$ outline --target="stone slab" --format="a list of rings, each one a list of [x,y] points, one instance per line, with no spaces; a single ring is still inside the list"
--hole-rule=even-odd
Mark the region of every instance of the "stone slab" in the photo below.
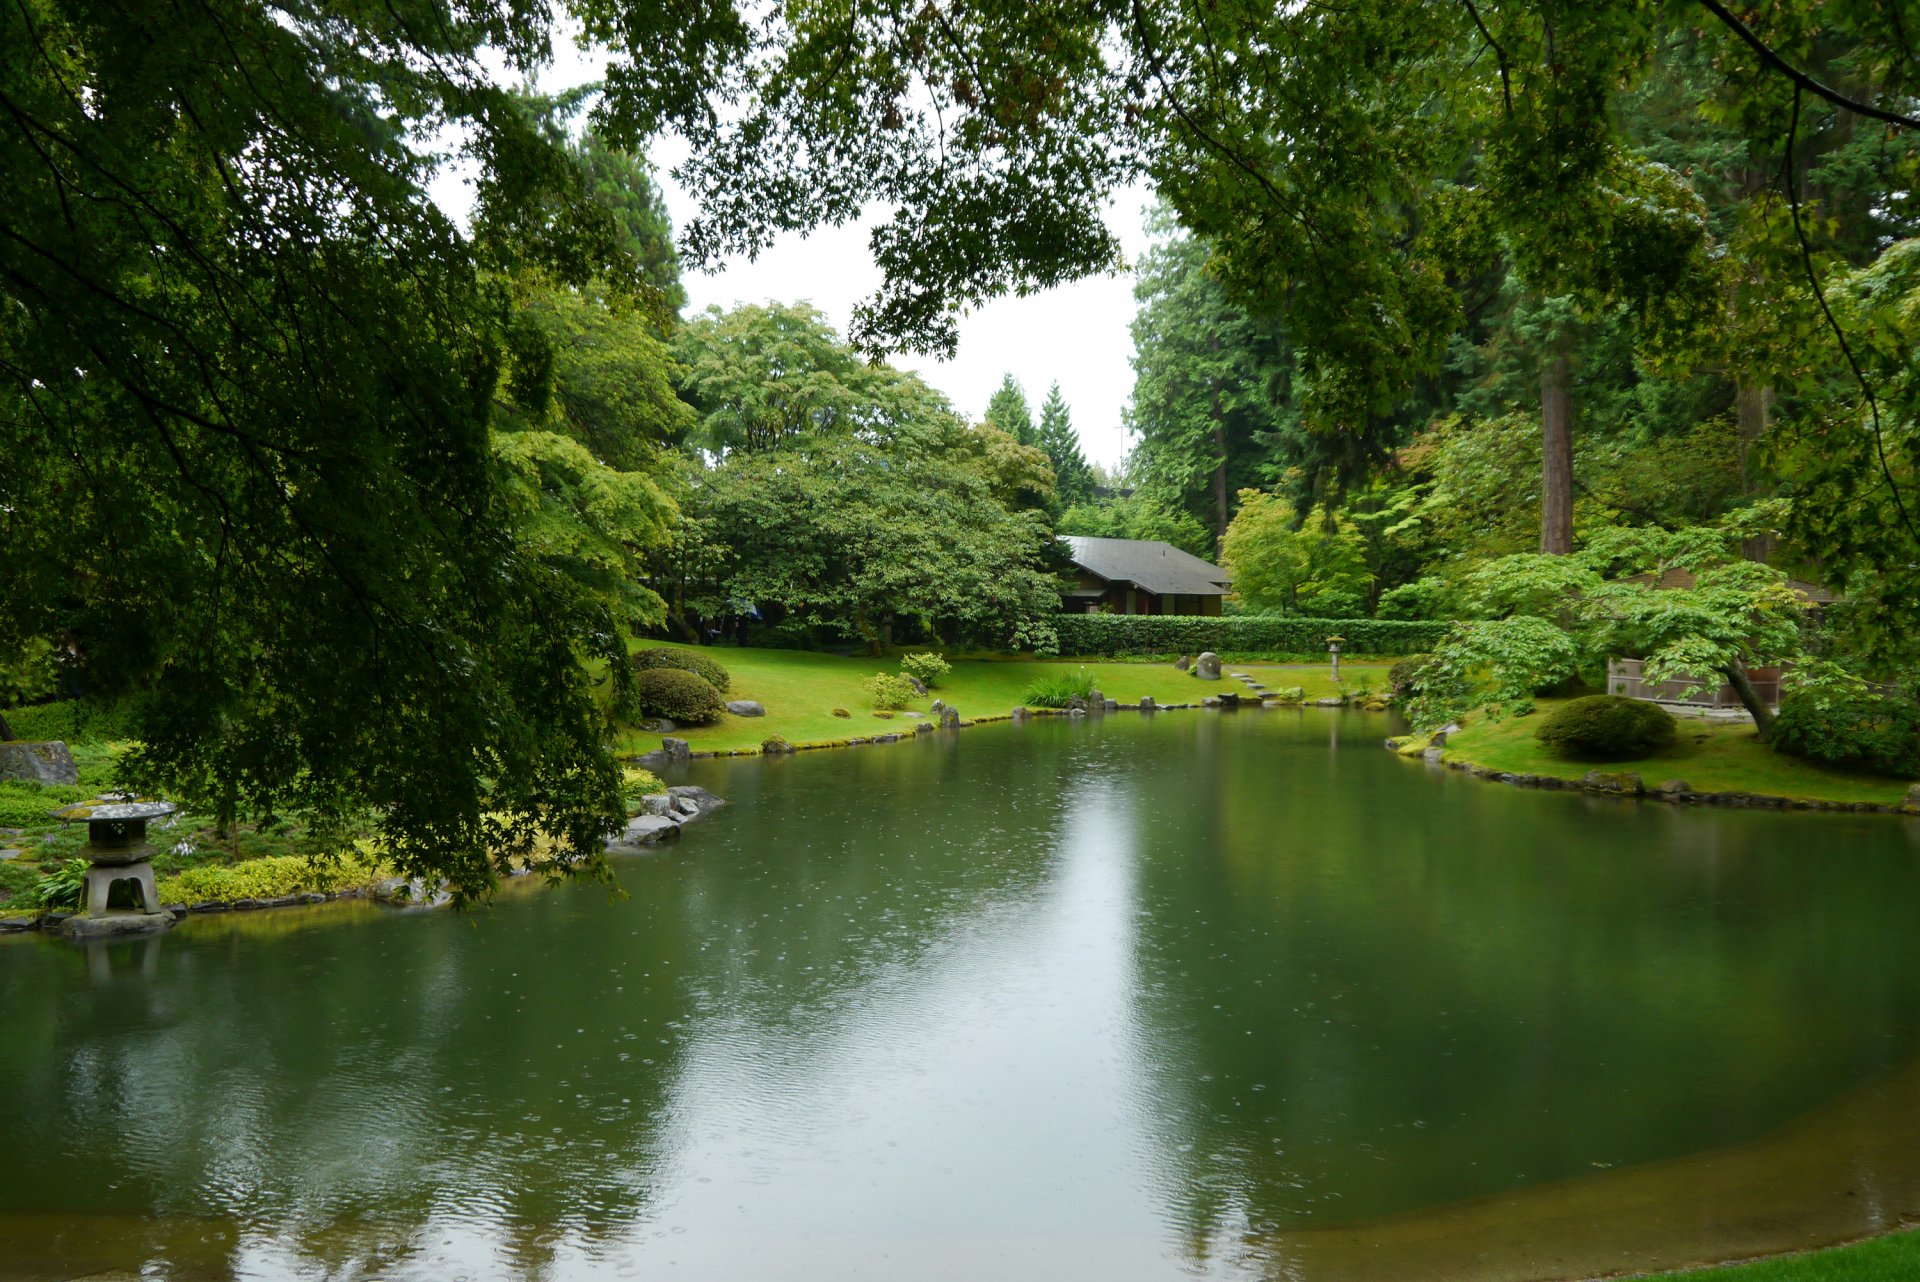
[[[171,928],[177,921],[173,913],[163,911],[148,913],[114,912],[102,917],[70,916],[60,923],[60,931],[67,939],[84,940],[157,932]]]

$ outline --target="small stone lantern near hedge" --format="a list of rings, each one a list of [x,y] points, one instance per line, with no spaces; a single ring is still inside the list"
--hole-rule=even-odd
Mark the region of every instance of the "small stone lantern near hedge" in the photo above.
[[[175,919],[159,903],[146,828],[149,821],[173,815],[177,808],[171,803],[111,794],[52,812],[55,817],[69,823],[87,822],[89,840],[77,853],[89,861],[80,911],[62,923],[63,932],[75,938],[166,929]],[[138,908],[108,912],[110,889],[122,880],[134,883]]]
[[[1346,639],[1341,636],[1336,635],[1327,637],[1328,649],[1331,659],[1331,678],[1336,684],[1339,680],[1339,665],[1340,645]]]

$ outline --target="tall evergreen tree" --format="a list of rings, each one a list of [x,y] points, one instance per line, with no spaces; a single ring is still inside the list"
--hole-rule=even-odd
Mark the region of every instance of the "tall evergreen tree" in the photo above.
[[[1042,406],[1036,444],[1047,453],[1055,474],[1055,488],[1062,507],[1090,501],[1093,496],[1093,474],[1083,454],[1059,385],[1056,381],[1051,386]]]
[[[1010,372],[1003,376],[1002,383],[989,400],[984,417],[987,424],[1012,437],[1021,445],[1036,445],[1036,433],[1030,407],[1024,390]]]

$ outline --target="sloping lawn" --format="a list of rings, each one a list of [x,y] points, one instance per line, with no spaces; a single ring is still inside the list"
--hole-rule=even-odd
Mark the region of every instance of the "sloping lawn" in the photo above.
[[[1447,758],[1502,771],[1578,779],[1590,770],[1639,773],[1648,789],[1668,780],[1681,779],[1701,792],[1741,792],[1840,802],[1900,803],[1907,785],[1900,781],[1836,771],[1773,752],[1759,742],[1749,721],[1713,722],[1682,716],[1678,743],[1657,755],[1635,760],[1604,763],[1571,761],[1555,756],[1533,739],[1534,731],[1557,701],[1541,700],[1538,711],[1528,716],[1491,721],[1478,714],[1447,741]]]
[[[704,652],[727,667],[733,679],[726,699],[758,701],[768,713],[760,718],[725,717],[720,724],[677,731],[697,752],[755,748],[776,733],[795,745],[893,732],[911,732],[915,718],[876,718],[865,682],[877,672],[898,672],[898,658],[845,657],[790,650],[711,647]],[[1090,669],[1105,696],[1135,705],[1146,694],[1163,704],[1199,701],[1208,694],[1246,691],[1239,681],[1202,682],[1165,663],[962,659],[925,698],[910,703],[910,710],[926,713],[935,699],[943,699],[967,718],[1003,716],[1020,703],[1035,678],[1063,670]],[[1325,665],[1304,666],[1225,664],[1222,672],[1254,672],[1270,687],[1302,686],[1309,700],[1337,693]],[[1384,690],[1389,664],[1344,665],[1342,675],[1350,692],[1365,683]],[[656,749],[661,735],[629,728],[616,746],[623,755]],[[834,717],[835,707],[847,709],[849,718]]]
[[[1662,1278],[1689,1279],[1693,1282],[1911,1282],[1920,1276],[1920,1232],[1906,1231],[1835,1249],[1748,1264],[1693,1270],[1681,1273],[1657,1275]]]

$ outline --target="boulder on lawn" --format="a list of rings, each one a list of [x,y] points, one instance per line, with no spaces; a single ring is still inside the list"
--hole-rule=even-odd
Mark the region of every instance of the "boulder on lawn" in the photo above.
[[[0,742],[0,780],[16,780],[45,784],[73,785],[78,782],[77,768],[66,742],[19,740]]]
[[[1193,668],[1194,675],[1204,680],[1219,680],[1221,676],[1221,661],[1215,652],[1203,652],[1196,658]]]
[[[756,701],[748,700],[734,700],[726,703],[725,707],[728,713],[740,717],[760,717],[765,715],[765,710],[762,704]]]
[[[1182,655],[1176,660],[1174,665],[1176,669],[1184,672],[1188,671],[1192,668],[1194,661],[1192,656]]]

